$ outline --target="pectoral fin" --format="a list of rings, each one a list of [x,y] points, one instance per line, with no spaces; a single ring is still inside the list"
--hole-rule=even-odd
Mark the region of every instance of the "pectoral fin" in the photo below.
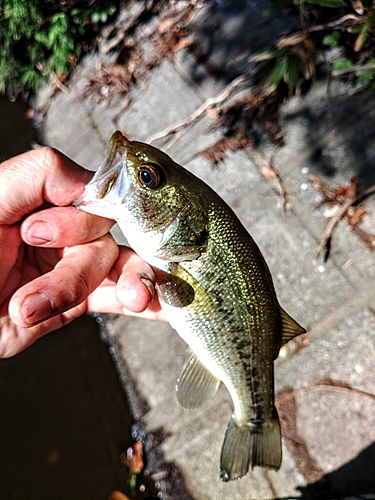
[[[160,301],[174,307],[186,307],[194,301],[195,293],[194,288],[185,280],[179,277],[157,269],[154,269],[156,277],[157,289]]]
[[[281,346],[285,345],[288,341],[297,336],[307,331],[302,327],[294,320],[280,307],[281,320],[282,324],[282,333]]]
[[[182,406],[187,409],[195,408],[199,406],[205,401],[212,397],[216,392],[220,384],[220,380],[215,377],[211,373],[201,362],[193,352],[192,352],[183,368],[176,387],[178,400],[181,405]]]
[[[179,264],[173,263],[168,266],[168,272],[154,268],[156,279],[158,293],[161,301],[173,307],[186,307],[196,302],[200,304],[204,304],[204,309],[208,315],[213,312],[214,305],[210,296],[202,285],[186,270]],[[200,307],[202,315],[202,306],[201,309]]]

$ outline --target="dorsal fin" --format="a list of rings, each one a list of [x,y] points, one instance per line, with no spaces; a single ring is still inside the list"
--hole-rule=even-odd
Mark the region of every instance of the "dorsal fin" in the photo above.
[[[205,401],[213,396],[216,392],[220,384],[220,380],[215,377],[202,363],[193,352],[190,355],[183,368],[176,387],[178,400],[181,405],[182,406],[187,409],[195,408],[199,406]]]
[[[288,341],[297,336],[307,331],[302,327],[294,320],[280,307],[281,320],[282,324],[282,333],[281,346],[285,345]]]

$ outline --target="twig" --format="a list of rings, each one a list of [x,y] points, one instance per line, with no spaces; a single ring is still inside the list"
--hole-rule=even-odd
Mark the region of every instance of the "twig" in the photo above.
[[[272,164],[272,160],[269,160],[262,152],[251,146],[243,146],[234,149],[226,147],[224,151],[228,149],[232,151],[236,151],[238,149],[244,149],[250,157],[255,165],[258,169],[262,176],[268,179],[274,179],[276,183],[280,196],[282,199],[283,209],[285,213],[290,208],[290,204],[287,198],[287,193],[280,175]],[[181,162],[182,165],[185,165],[198,156],[207,151],[205,150],[194,153]],[[209,149],[218,145],[218,142],[216,144]],[[259,159],[261,160],[261,165],[258,160]],[[220,158],[219,162],[223,160]],[[165,145],[163,149],[166,149]]]
[[[308,35],[315,32],[324,31],[331,28],[338,28],[346,22],[349,21],[354,21],[350,24],[361,24],[365,22],[367,16],[357,16],[353,14],[348,14],[337,20],[327,23],[305,27],[292,33],[284,34],[273,44],[276,48],[281,48],[283,47],[297,45],[307,38]],[[268,50],[256,53],[247,60],[250,62],[257,62],[266,61],[275,57],[273,53]]]
[[[264,165],[258,167],[261,174],[267,179],[274,179],[276,183],[282,201],[284,213],[285,212],[290,209],[290,204],[287,197],[287,192],[284,186],[283,180],[278,172],[273,165],[271,160],[270,160],[261,152],[253,147],[247,147],[246,150],[250,156],[254,155],[260,158]]]
[[[374,400],[375,398],[375,394],[360,389],[356,389],[345,383],[336,382],[328,378],[329,379],[323,379],[312,382],[309,386],[296,389],[292,389],[289,393],[284,393],[283,394],[281,390],[280,393],[276,393],[276,397],[282,402],[286,402],[289,400],[293,399],[296,395],[310,393],[308,392],[319,390],[336,391],[340,392],[349,393],[354,396],[362,396],[369,399]]]
[[[350,257],[342,266],[342,268],[343,270],[347,270],[355,261],[363,252],[366,248],[365,246],[356,251],[355,254]]]
[[[315,384],[305,388],[297,389],[295,392],[296,394],[301,393],[307,393],[311,391],[318,390],[331,390],[340,392],[349,393],[354,396],[363,396],[372,400],[375,400],[375,395],[362,390],[353,388],[349,386],[343,385],[337,385],[329,383],[321,382],[316,382]]]
[[[216,106],[226,100],[235,90],[246,82],[259,69],[258,67],[254,68],[246,74],[240,76],[227,85],[222,92],[215,96],[207,99],[201,106],[186,119],[174,124],[151,136],[146,141],[147,143],[151,143],[173,134],[177,134],[178,132],[183,131],[191,126],[203,116],[207,110]]]
[[[54,85],[60,90],[66,93],[69,91],[68,87],[63,84],[55,72],[52,72],[52,77]]]
[[[375,185],[373,185],[356,197],[352,198],[348,200],[343,204],[335,215],[330,219],[325,228],[319,245],[313,261],[316,264],[321,253],[327,246],[327,244],[331,238],[334,230],[337,224],[342,218],[350,207],[355,203],[375,192]]]
[[[242,85],[258,71],[260,64],[253,67],[247,74],[241,75],[226,86],[223,91],[216,96],[209,98],[195,111],[187,118],[168,127],[163,130],[152,135],[145,142],[152,143],[156,141],[172,135],[174,136],[168,144],[169,147],[175,142],[196,122],[206,113],[206,111],[217,106],[226,100],[236,89]],[[363,17],[352,14],[348,14],[333,22],[314,26],[295,33],[293,36],[299,35],[304,36],[310,32],[319,31],[339,26],[348,21],[353,21],[356,23],[364,23]],[[248,60],[257,63],[263,63],[269,58],[263,54],[263,58],[260,54]],[[286,38],[281,38],[278,43],[280,43]]]
[[[353,21],[358,24],[363,24],[366,20],[366,16],[357,16],[353,14],[347,14],[341,18],[335,21],[334,21],[324,24],[313,26],[308,27],[303,30],[304,33],[308,33],[317,31],[321,31],[325,30],[329,28],[333,28],[338,27],[347,21]]]

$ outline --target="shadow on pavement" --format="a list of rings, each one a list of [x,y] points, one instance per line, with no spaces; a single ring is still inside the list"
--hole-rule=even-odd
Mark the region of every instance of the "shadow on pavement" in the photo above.
[[[271,2],[265,1],[257,2],[238,0],[228,0],[218,1],[208,2],[206,6],[193,22],[190,28],[194,37],[206,56],[202,62],[207,64],[209,71],[223,78],[227,83],[241,74],[249,70],[252,65],[249,61],[249,56],[259,51],[270,47],[283,33],[288,32],[297,26],[297,20],[288,15],[286,16],[281,13],[274,15],[266,12]]]
[[[300,119],[308,122],[309,139],[312,149],[311,158],[318,174],[334,178],[338,173],[347,177],[354,175],[358,178],[359,191],[367,188],[375,183],[375,171],[373,167],[375,159],[375,147],[373,139],[375,132],[375,122],[373,118],[374,97],[369,94],[341,95],[331,95],[328,86],[326,94],[321,96],[319,107],[315,96],[311,100],[308,94],[305,101],[307,105],[295,113],[291,113],[286,116],[287,122]]]
[[[303,500],[323,500],[338,499],[349,496],[358,497],[365,495],[373,494],[375,499],[375,442],[365,449],[355,458],[338,469],[325,475],[321,480],[300,488]]]

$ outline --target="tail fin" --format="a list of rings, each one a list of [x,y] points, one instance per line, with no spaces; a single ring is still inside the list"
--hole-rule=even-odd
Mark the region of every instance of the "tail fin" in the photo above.
[[[229,423],[224,438],[221,454],[221,472],[220,476],[223,481],[227,481],[240,478],[248,472],[249,467],[259,466],[268,468],[278,470],[281,464],[282,457],[281,432],[278,416],[275,409],[275,416],[260,426],[256,426],[250,423],[241,424],[233,416]]]

